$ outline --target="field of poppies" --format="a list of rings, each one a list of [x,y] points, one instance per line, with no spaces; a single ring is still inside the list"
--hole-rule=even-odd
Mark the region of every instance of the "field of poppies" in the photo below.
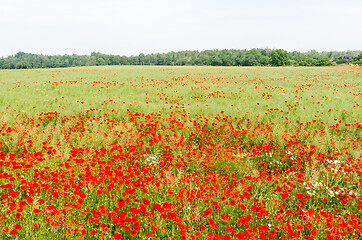
[[[0,70],[0,239],[11,239],[224,239],[362,239],[362,74],[362,67],[283,68],[193,67],[147,67],[123,66],[33,70]]]

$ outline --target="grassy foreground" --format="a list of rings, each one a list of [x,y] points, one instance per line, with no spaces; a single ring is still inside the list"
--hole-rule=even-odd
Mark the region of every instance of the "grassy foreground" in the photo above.
[[[361,209],[362,203],[362,116],[361,67],[287,68],[187,67],[127,67],[126,66],[35,70],[0,70],[0,194],[2,203],[0,209],[0,235],[2,239],[111,239],[357,239],[362,237]]]

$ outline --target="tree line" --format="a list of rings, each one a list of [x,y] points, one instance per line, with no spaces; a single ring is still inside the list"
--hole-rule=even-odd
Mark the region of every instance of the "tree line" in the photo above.
[[[44,55],[19,52],[14,55],[0,58],[0,69],[19,69],[42,68],[56,68],[85,66],[116,65],[167,65],[174,66],[197,65],[226,66],[329,66],[343,64],[351,64],[362,65],[362,51],[341,51],[319,52],[314,50],[303,53],[295,51],[291,52],[281,49],[262,49],[240,50],[231,49],[227,50],[184,51],[163,53],[147,54],[142,53],[137,56],[125,56],[105,54],[97,52],[93,52],[89,55]]]

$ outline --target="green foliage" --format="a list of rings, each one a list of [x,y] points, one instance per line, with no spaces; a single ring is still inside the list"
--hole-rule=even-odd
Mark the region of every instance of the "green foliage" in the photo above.
[[[18,62],[16,65],[16,69],[27,69],[28,68],[26,64],[22,62]]]
[[[258,61],[259,65],[264,66],[268,66],[270,63],[270,58],[266,56],[261,56]]]
[[[354,57],[353,62],[355,64],[362,66],[362,54],[361,52],[358,56]]]
[[[255,49],[248,50],[237,50],[233,49],[227,50],[186,51],[150,54],[146,55],[142,53],[137,56],[128,56],[110,55],[97,52],[93,52],[89,55],[57,55],[53,56],[41,55],[19,52],[14,55],[4,58],[0,58],[0,69],[21,69],[44,68],[56,68],[84,66],[121,65],[140,65],[187,66],[195,65],[202,66],[208,65],[215,66],[284,66],[288,65],[299,66],[330,66],[334,64],[362,64],[362,51],[332,52],[318,52],[314,50],[305,53],[301,53],[296,51],[290,52],[280,49],[276,50],[266,49]],[[354,56],[354,59],[345,59],[346,56]]]
[[[10,69],[10,65],[6,64],[5,64],[1,66],[1,69]]]
[[[213,58],[212,56],[211,65],[214,66],[221,66],[222,65],[222,61],[218,56],[214,56]]]
[[[99,66],[106,65],[106,61],[102,58],[97,58],[96,65]]]
[[[275,50],[274,49],[271,53],[271,64],[274,66],[287,66],[289,63],[289,58],[288,54],[285,50],[279,49]]]
[[[243,65],[246,66],[256,66],[258,62],[257,61],[255,56],[251,54],[249,54],[244,58],[243,63]]]
[[[298,66],[308,66],[308,63],[305,61],[300,61],[298,64]]]
[[[325,57],[321,57],[323,58],[319,58],[316,62],[315,66],[330,66],[332,65],[331,61],[327,58]]]
[[[361,53],[353,59],[355,60],[356,61],[362,60],[362,53]]]

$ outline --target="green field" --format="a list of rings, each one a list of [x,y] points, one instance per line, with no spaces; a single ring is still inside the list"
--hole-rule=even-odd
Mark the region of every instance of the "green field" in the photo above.
[[[326,121],[333,122],[333,118],[339,117],[343,109],[349,113],[347,117],[349,122],[355,122],[361,115],[360,111],[355,111],[361,91],[361,83],[360,68],[344,67],[314,68],[302,68],[288,67],[284,68],[196,67],[129,67],[105,67],[29,70],[0,71],[2,113],[9,104],[15,109],[20,109],[30,115],[50,111],[57,111],[62,108],[61,114],[71,114],[94,108],[104,111],[115,109],[133,109],[144,113],[157,112],[170,112],[172,106],[183,105],[184,109],[191,113],[199,113],[199,105],[203,110],[203,115],[214,115],[224,111],[229,115],[239,117],[248,112],[248,116],[253,117],[261,116],[262,111],[271,108],[285,108],[287,104],[296,105],[295,118],[313,118],[316,113],[320,117],[321,113],[328,111],[328,107],[341,111],[325,113]]]
[[[0,211],[0,238],[9,239],[99,238],[148,239],[258,239],[336,239],[340,237],[346,239],[362,237],[361,222],[362,190],[362,90],[362,67],[177,67],[105,66],[57,69],[0,70],[0,193],[2,200]]]

